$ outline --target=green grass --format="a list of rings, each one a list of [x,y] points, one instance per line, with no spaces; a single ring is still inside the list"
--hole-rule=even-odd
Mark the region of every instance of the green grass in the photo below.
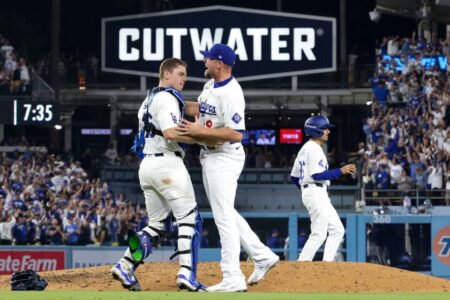
[[[446,300],[450,299],[450,293],[371,293],[335,293],[331,294],[317,293],[225,293],[199,293],[177,292],[136,292],[116,291],[112,292],[82,291],[73,292],[69,291],[46,291],[42,292],[0,292],[0,300],[89,300],[113,300],[117,299],[124,300],[146,300],[151,299],[172,300],[204,300],[215,299],[238,300],[265,300],[269,299],[284,300],[292,299],[309,300],[327,300],[331,299],[336,300],[397,300],[409,299],[414,300]]]

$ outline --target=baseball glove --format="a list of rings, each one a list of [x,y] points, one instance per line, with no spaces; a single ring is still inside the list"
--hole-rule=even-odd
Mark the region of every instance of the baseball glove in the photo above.
[[[24,291],[31,290],[40,291],[45,289],[48,284],[47,280],[41,278],[35,271],[31,270],[27,270],[25,271],[21,271],[13,273],[11,279],[11,290],[16,291]]]

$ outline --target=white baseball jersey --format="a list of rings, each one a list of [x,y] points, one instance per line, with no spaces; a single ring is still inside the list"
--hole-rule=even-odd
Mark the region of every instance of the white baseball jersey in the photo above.
[[[171,211],[179,224],[183,223],[194,224],[196,214],[190,213],[197,205],[191,179],[182,159],[172,152],[178,151],[184,153],[178,142],[170,141],[155,133],[154,137],[145,138],[144,154],[150,154],[163,153],[163,155],[150,155],[143,158],[139,170],[139,182],[144,194],[148,218],[148,226],[142,229],[152,236],[158,235],[158,231],[163,230],[165,226],[164,221]],[[178,126],[181,116],[179,101],[170,92],[162,91],[155,94],[151,100],[147,97],[143,102],[138,112],[139,124],[139,129],[142,130],[144,126],[142,119],[148,108],[150,116],[148,121],[158,130],[162,131]],[[191,279],[194,258],[190,255],[184,254],[179,255],[179,274]],[[192,250],[191,239],[178,239],[177,246],[180,251]],[[195,227],[181,226],[179,230],[179,235],[193,236]],[[129,247],[123,256],[133,261]],[[191,269],[186,268],[185,266],[191,267]]]
[[[170,128],[177,127],[180,121],[181,115],[179,106],[179,102],[171,93],[162,91],[155,94],[148,109],[151,117],[149,121],[154,125],[156,129],[163,131]],[[156,134],[154,137],[149,137],[145,139],[145,144],[143,152],[145,154],[149,154],[178,151],[184,154],[183,150],[177,142],[168,140],[161,136]],[[139,129],[142,130],[144,126],[142,119],[147,110],[148,100],[148,96],[143,102],[138,113],[139,125]]]
[[[236,130],[245,130],[245,120],[244,116],[245,106],[245,102],[243,92],[241,87],[234,77],[226,84],[219,87],[214,87],[214,80],[211,80],[206,83],[203,90],[198,99],[200,114],[199,119],[202,126],[210,128],[220,128],[224,127]],[[219,148],[223,151],[230,151],[240,145],[240,143],[226,143]]]
[[[318,143],[309,140],[301,149],[298,154],[295,161],[291,174],[291,176],[299,178],[299,183],[300,185],[317,182],[326,185],[331,185],[329,180],[318,181],[313,179],[312,175],[324,172],[324,171],[328,170],[328,164],[327,159],[321,147]]]

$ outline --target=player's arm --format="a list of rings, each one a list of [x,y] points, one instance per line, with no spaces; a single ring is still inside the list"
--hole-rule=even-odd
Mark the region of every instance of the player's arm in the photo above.
[[[214,128],[202,127],[199,122],[198,117],[199,116],[195,116],[195,121],[191,122],[187,120],[183,120],[181,127],[179,130],[183,135],[188,136],[195,138],[215,141],[218,142],[241,142],[243,137],[242,133],[236,130],[229,128],[224,127],[222,128]]]
[[[169,128],[163,131],[163,134],[164,138],[177,142],[189,144],[202,144],[213,147],[217,147],[222,145],[223,143],[216,141],[212,139],[202,138],[198,138],[190,136],[184,135],[183,133],[178,126],[170,128]]]
[[[158,121],[164,138],[173,141],[177,142],[190,144],[199,143],[199,139],[191,136],[184,135],[178,130],[179,126],[178,125],[180,117],[180,110],[178,101],[171,95],[161,95],[165,97],[164,99],[159,98],[155,104],[157,107],[156,111],[158,112],[155,117]]]
[[[346,174],[352,174],[356,173],[356,166],[353,164],[348,164],[340,168],[333,169],[329,170],[326,170],[320,173],[316,173],[312,175],[313,179],[318,181],[325,180],[333,180],[338,178]]]
[[[199,106],[198,102],[194,101],[186,101],[184,111],[185,115],[192,116],[192,117],[200,115],[199,114]]]

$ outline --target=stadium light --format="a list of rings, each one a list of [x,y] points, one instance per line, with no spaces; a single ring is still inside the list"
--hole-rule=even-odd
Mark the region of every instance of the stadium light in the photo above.
[[[58,124],[55,124],[54,127],[56,130],[61,130],[62,129],[62,125]]]

